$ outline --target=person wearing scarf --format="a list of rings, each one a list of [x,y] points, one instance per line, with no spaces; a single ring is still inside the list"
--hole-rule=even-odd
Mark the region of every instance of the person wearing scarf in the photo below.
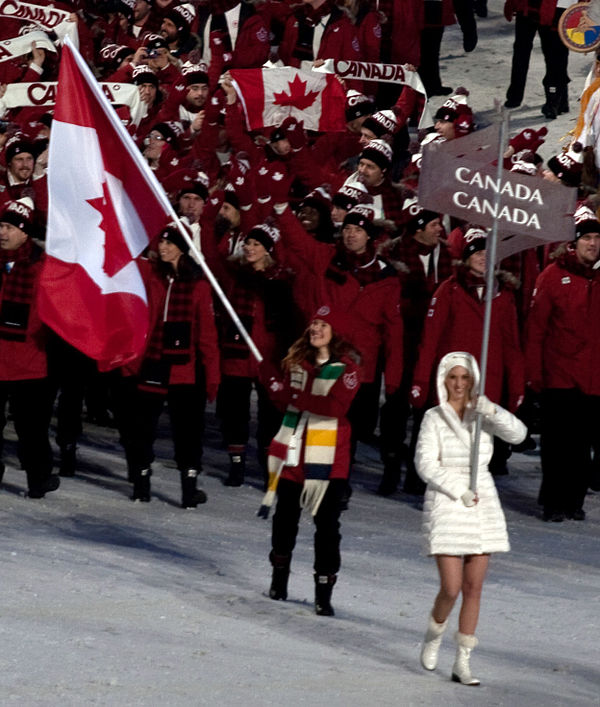
[[[154,459],[153,446],[159,418],[165,402],[168,402],[176,462],[181,478],[183,508],[193,508],[207,500],[205,492],[197,488],[197,476],[201,468],[205,402],[215,400],[220,379],[218,343],[210,288],[206,280],[202,278],[200,269],[188,254],[189,245],[174,224],[164,228],[158,237],[158,261],[151,265],[146,280],[150,309],[150,333],[139,371],[135,426],[127,453],[131,463],[134,484],[132,501],[150,502],[151,463]]]
[[[486,235],[482,229],[470,228],[465,235],[462,262],[457,268],[456,274],[442,282],[434,294],[427,313],[411,390],[411,404],[417,408],[433,404],[435,393],[435,372],[438,363],[446,353],[456,350],[466,351],[479,359],[481,352],[485,303]],[[516,306],[513,293],[510,289],[499,287],[493,298],[485,393],[493,402],[500,403],[506,394],[508,409],[514,412],[522,402],[524,391],[524,363],[518,328]]]
[[[293,550],[295,545],[301,511],[304,507],[312,514],[316,527],[314,573],[316,614],[332,617],[331,595],[341,563],[339,521],[350,465],[351,430],[346,414],[359,386],[359,354],[342,336],[346,327],[343,315],[324,304],[317,310],[304,334],[292,345],[283,363],[285,380],[274,374],[266,382],[273,399],[287,406],[282,424],[269,449],[269,486],[258,515],[266,518],[277,494],[277,505],[273,519],[271,560],[273,571],[269,596],[275,600],[285,600]]]
[[[33,218],[33,201],[27,197],[20,200],[8,202],[0,215],[0,431],[4,429],[6,405],[10,404],[19,445],[19,458],[27,476],[29,498],[43,498],[47,492],[56,490],[60,483],[59,477],[51,474],[53,463],[48,435],[52,406],[50,391],[47,378],[47,365],[44,328],[37,311],[36,296],[44,256],[43,252],[30,237],[34,231]],[[4,473],[4,465],[0,460],[0,482]]]

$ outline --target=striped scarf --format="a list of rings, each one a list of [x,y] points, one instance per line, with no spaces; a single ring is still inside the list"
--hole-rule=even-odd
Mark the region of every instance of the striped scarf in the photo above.
[[[309,508],[313,516],[317,513],[320,504],[327,489],[329,476],[333,465],[337,444],[338,418],[320,416],[306,411],[302,412],[290,405],[287,409],[281,426],[269,448],[268,466],[269,478],[268,488],[257,515],[267,518],[274,499],[281,472],[284,466],[298,466],[304,453],[304,471],[305,481],[300,503],[303,508]],[[328,362],[318,370],[311,387],[311,394],[326,396],[345,370],[346,364],[339,362]],[[297,364],[290,371],[290,386],[305,391],[309,373]],[[305,441],[304,451],[302,447],[305,432]]]

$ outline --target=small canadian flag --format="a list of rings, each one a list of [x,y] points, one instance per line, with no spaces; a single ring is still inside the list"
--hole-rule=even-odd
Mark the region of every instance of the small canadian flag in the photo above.
[[[341,84],[334,75],[304,71],[290,67],[274,67],[259,69],[242,69],[230,71],[236,90],[244,108],[248,129],[255,130],[268,126],[280,125],[288,115],[304,121],[304,127],[309,130],[328,132],[344,131],[345,127],[345,93]]]

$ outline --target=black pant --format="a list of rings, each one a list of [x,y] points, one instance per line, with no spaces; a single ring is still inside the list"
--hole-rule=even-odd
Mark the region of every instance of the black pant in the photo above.
[[[257,410],[257,431],[256,436],[259,453],[266,449],[280,427],[283,415],[271,401],[267,391],[256,379],[238,376],[223,376],[219,389],[218,404],[218,413],[221,418],[224,440],[227,446],[245,447],[249,438],[250,414],[250,402],[253,385],[256,389],[258,401]]]
[[[18,456],[27,474],[29,488],[39,486],[49,477],[53,466],[52,452],[49,441],[49,429],[52,407],[52,401],[48,379],[41,379],[0,382],[0,457],[4,443],[2,433],[6,423],[6,406],[9,401],[18,440]]]
[[[516,104],[521,103],[523,99],[532,48],[535,35],[539,33],[541,45],[546,67],[546,72],[543,82],[544,88],[566,89],[569,79],[567,71],[568,63],[568,50],[559,37],[556,25],[564,9],[557,9],[553,26],[542,26],[536,21],[525,15],[518,13],[515,19],[515,41],[514,41],[510,84],[506,96],[508,100]]]
[[[600,412],[600,396],[585,395],[577,389],[547,389],[541,393],[541,447],[542,481],[539,500],[547,511],[563,511],[569,513],[582,508],[588,484],[591,461],[591,449],[599,443],[598,419]]]
[[[421,61],[418,72],[428,94],[434,94],[442,85],[439,66],[439,56],[444,29],[443,25],[434,27],[424,27],[421,33]]]
[[[203,382],[198,384],[170,385],[166,396],[142,391],[138,391],[136,397],[136,418],[128,457],[131,461],[134,471],[138,471],[148,468],[154,460],[153,444],[156,437],[158,422],[164,403],[167,402],[177,467],[180,471],[191,469],[200,470],[203,450],[204,415],[206,400],[205,386]]]
[[[341,562],[340,551],[341,536],[339,519],[341,511],[340,501],[346,488],[346,481],[342,479],[333,479],[329,483],[326,493],[314,518],[316,529],[314,537],[314,571],[319,575],[335,575],[339,570]],[[277,489],[277,504],[272,523],[272,553],[282,558],[291,558],[295,546],[301,512],[299,503],[303,487],[300,483],[280,478]]]

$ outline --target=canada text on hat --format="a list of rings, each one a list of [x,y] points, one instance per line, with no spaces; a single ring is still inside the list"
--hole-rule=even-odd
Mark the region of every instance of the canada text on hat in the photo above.
[[[570,186],[578,186],[580,183],[583,164],[583,148],[582,144],[578,142],[574,142],[567,152],[563,152],[549,159],[547,163],[548,167],[561,181]]]
[[[343,226],[350,225],[355,225],[365,230],[370,239],[375,235],[377,230],[373,221],[375,217],[375,210],[369,206],[363,204],[359,204],[351,208],[346,215],[343,222]]]
[[[167,12],[165,16],[173,22],[179,32],[189,32],[192,24],[196,16],[196,12],[194,6],[189,3],[176,6]]]
[[[375,107],[371,100],[365,95],[354,90],[349,90],[346,95],[346,102],[345,113],[346,121],[349,122],[357,118],[370,115],[375,111]]]
[[[592,209],[585,204],[581,204],[575,211],[574,215],[575,229],[575,240],[588,233],[600,233],[600,223],[596,215]]]
[[[135,67],[134,71],[132,73],[132,80],[134,84],[139,85],[148,83],[158,87],[158,78],[149,66],[143,64]]]
[[[280,239],[280,232],[278,228],[272,225],[266,223],[262,223],[253,227],[244,240],[253,239],[261,243],[268,252],[271,252],[274,246]]]
[[[392,149],[386,141],[381,139],[375,139],[370,141],[360,155],[359,159],[363,158],[372,161],[383,170],[388,169],[391,164],[393,154]]]
[[[366,119],[362,127],[371,131],[378,137],[388,134],[390,135],[394,133],[398,125],[398,121],[392,110],[382,110],[375,113]]]
[[[161,35],[157,34],[151,34],[146,36],[144,44],[145,47],[150,50],[155,50],[164,48],[168,49],[168,45],[166,40]]]
[[[32,144],[28,141],[23,133],[17,133],[6,142],[5,149],[5,159],[7,164],[9,164],[15,155],[23,153],[31,154],[33,157],[34,151]]]
[[[124,45],[118,45],[113,43],[103,46],[99,53],[102,61],[107,63],[114,61],[120,62],[128,56],[133,55],[134,51],[131,47]]]
[[[8,202],[0,215],[0,222],[8,223],[20,229],[31,236],[31,230],[33,226],[33,218],[34,204],[30,197],[24,197],[20,199]]]
[[[472,255],[477,252],[486,249],[487,243],[487,233],[485,230],[478,227],[470,227],[463,236],[463,247],[462,258],[464,262]]]
[[[208,84],[209,82],[206,64],[203,63],[199,64],[195,64],[185,63],[181,69],[181,73],[188,86],[195,84]]]
[[[362,202],[368,195],[367,189],[363,183],[359,182],[350,182],[343,185],[333,197],[332,204],[347,211],[357,204]]]
[[[512,172],[534,176],[537,174],[537,167],[534,162],[534,154],[531,150],[525,149],[512,156],[512,166],[510,171]]]

